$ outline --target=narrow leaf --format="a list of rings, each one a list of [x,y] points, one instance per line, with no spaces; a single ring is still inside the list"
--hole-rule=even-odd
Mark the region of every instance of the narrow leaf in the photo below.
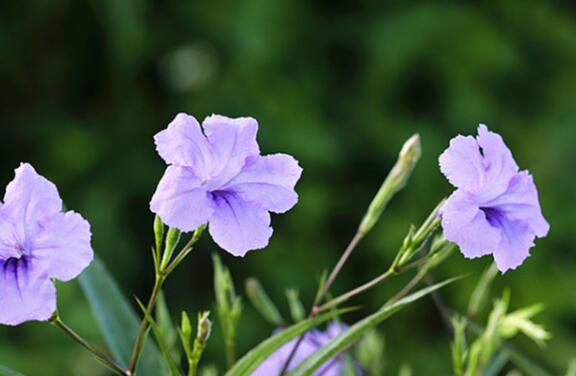
[[[301,363],[292,371],[287,375],[296,376],[311,375],[320,367],[333,357],[346,349],[368,331],[376,326],[401,309],[413,302],[454,281],[457,278],[454,278],[422,289],[395,302],[389,304],[385,304],[380,310],[360,321],[333,339]]]
[[[286,343],[304,333],[308,330],[330,319],[351,311],[353,309],[339,309],[319,316],[313,319],[300,322],[284,329],[280,332],[264,341],[250,351],[241,359],[236,363],[234,367],[227,372],[225,376],[243,376],[248,375],[257,368],[257,366],[271,355],[278,349]]]
[[[99,259],[95,259],[90,267],[82,273],[79,279],[80,285],[90,305],[103,338],[115,360],[124,367],[128,367],[133,346],[138,332],[139,320],[137,315],[122,294],[116,282]],[[139,367],[139,376],[154,376],[167,374],[159,352],[155,345],[151,342],[147,342],[143,350],[143,354],[140,358]]]
[[[1,365],[0,366],[0,376],[24,376],[23,374],[19,373]]]

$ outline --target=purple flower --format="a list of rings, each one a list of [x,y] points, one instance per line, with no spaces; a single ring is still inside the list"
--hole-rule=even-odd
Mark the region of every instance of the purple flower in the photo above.
[[[449,148],[439,157],[441,171],[457,189],[448,199],[442,209],[442,225],[446,238],[459,246],[465,257],[474,258],[492,253],[498,268],[501,272],[518,267],[528,257],[535,238],[547,236],[549,225],[542,215],[537,192],[532,176],[526,171],[520,171],[510,151],[498,134],[489,131],[485,125],[481,124],[478,129],[478,137],[466,136],[458,136],[452,139]]]
[[[304,338],[290,364],[288,371],[293,369],[308,357],[318,350],[332,339],[347,329],[346,325],[337,322],[333,322],[328,325],[326,332],[315,330],[309,331]],[[291,353],[296,343],[297,338],[285,344],[258,366],[251,376],[262,376],[279,375],[284,365]],[[344,368],[344,363],[340,356],[329,360],[312,375],[317,376],[339,376]]]
[[[9,325],[17,325],[30,320],[44,321],[49,319],[56,309],[56,290],[51,278],[66,281],[76,278],[93,260],[93,253],[90,243],[91,236],[89,223],[75,212],[62,212],[62,204],[56,186],[42,176],[38,175],[30,164],[22,164],[15,172],[15,179],[7,186],[3,204],[0,202],[0,324]]]
[[[284,154],[261,156],[256,139],[258,124],[254,118],[229,118],[218,115],[207,116],[202,125],[203,131],[195,118],[185,114],[178,114],[168,127],[155,136],[157,151],[169,166],[159,184],[150,204],[151,210],[160,216],[164,223],[185,232],[191,231],[208,222],[210,234],[219,246],[236,256],[244,256],[248,251],[265,247],[272,234],[269,212],[284,213],[296,204],[298,197],[294,189],[302,170],[294,158]]]

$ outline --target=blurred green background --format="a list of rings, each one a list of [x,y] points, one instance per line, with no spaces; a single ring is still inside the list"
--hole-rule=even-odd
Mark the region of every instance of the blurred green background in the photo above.
[[[407,137],[420,132],[425,152],[409,186],[398,195],[372,233],[363,241],[334,288],[340,293],[381,272],[389,265],[410,224],[419,224],[442,197],[452,191],[437,167],[437,157],[456,133],[472,134],[480,121],[503,135],[520,165],[534,174],[540,193],[543,210],[552,227],[549,237],[539,240],[523,267],[499,277],[492,293],[495,299],[507,285],[512,291],[512,309],[542,301],[547,310],[537,318],[555,334],[548,347],[541,350],[525,339],[516,340],[517,346],[555,374],[562,374],[576,351],[576,212],[574,168],[576,157],[576,7],[572,1],[521,0],[470,2],[459,1],[229,0],[195,1],[108,0],[0,1],[0,186],[10,181],[19,162],[28,161],[58,186],[69,208],[80,212],[92,223],[94,248],[121,284],[125,295],[147,297],[152,284],[152,220],[147,204],[165,167],[155,151],[151,136],[165,127],[177,112],[187,112],[201,119],[212,113],[255,117],[260,123],[259,139],[263,153],[286,152],[295,155],[305,170],[297,189],[301,200],[289,214],[273,217],[275,233],[268,248],[237,260],[220,251],[207,236],[165,287],[175,319],[183,308],[190,312],[213,308],[210,252],[219,252],[240,286],[248,276],[257,276],[284,310],[284,288],[299,288],[308,306],[320,271],[333,266]],[[30,375],[105,375],[103,368],[54,328],[44,323],[29,323],[16,328],[0,327],[0,363]],[[416,304],[380,327],[387,339],[387,371],[396,375],[401,364],[410,363],[416,375],[445,375],[450,373],[449,335],[430,299]],[[463,310],[479,273],[492,261],[488,258],[467,261],[457,252],[436,273],[436,279],[464,273],[474,274],[442,292],[449,305]],[[59,285],[59,306],[64,319],[86,337],[101,344],[95,321],[76,281]],[[241,324],[239,346],[242,353],[267,336],[273,330],[247,305]],[[405,282],[405,275],[354,300],[371,313]],[[223,364],[224,356],[216,330],[204,363]]]

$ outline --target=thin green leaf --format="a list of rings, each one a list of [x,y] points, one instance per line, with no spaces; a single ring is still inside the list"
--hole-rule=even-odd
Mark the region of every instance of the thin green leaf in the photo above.
[[[330,319],[351,311],[351,308],[335,310],[310,320],[302,321],[285,329],[264,341],[250,351],[241,359],[236,363],[234,367],[227,372],[225,376],[243,376],[251,374],[257,367],[260,363],[266,359],[284,344],[306,332],[308,330]]]
[[[0,365],[0,376],[24,376],[23,374],[19,373],[8,368],[4,366]]]
[[[452,282],[459,278],[453,278],[448,280],[422,289],[395,302],[389,304],[385,304],[380,310],[360,321],[341,334],[333,339],[301,363],[292,371],[287,375],[294,376],[298,376],[311,375],[320,367],[333,357],[346,349],[359,339],[362,335],[382,322],[404,307]]]
[[[91,307],[103,338],[116,361],[124,367],[128,367],[130,360],[133,345],[137,335],[139,324],[139,318],[122,294],[116,282],[99,259],[95,259],[90,267],[82,273],[79,279],[80,285]],[[167,373],[160,354],[156,346],[151,342],[147,342],[144,347],[143,354],[140,358],[139,376],[153,376],[162,375]]]
[[[150,314],[147,310],[144,304],[136,297],[136,300],[142,311],[145,316],[150,324],[151,327],[164,358],[168,366],[171,376],[180,376],[181,373],[177,366],[172,357],[171,350],[163,333],[159,325]]]

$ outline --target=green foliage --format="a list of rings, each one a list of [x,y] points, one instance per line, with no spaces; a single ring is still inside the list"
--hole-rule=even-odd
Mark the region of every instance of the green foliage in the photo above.
[[[124,297],[113,278],[99,259],[95,259],[91,265],[80,277],[80,285],[90,305],[101,332],[102,336],[116,361],[126,368],[129,363],[133,345],[138,331],[139,321],[137,316]],[[144,376],[163,374],[165,369],[162,359],[155,345],[150,342],[146,342],[140,362],[139,374]]]
[[[370,315],[356,323],[347,330],[330,341],[317,351],[302,362],[289,373],[290,376],[300,376],[311,375],[331,358],[336,355],[344,351],[355,343],[366,333],[403,308],[416,301],[454,281],[456,279],[449,279],[449,280],[424,288],[397,301],[386,304],[374,314]]]
[[[215,254],[213,254],[214,272],[214,284],[216,300],[216,307],[218,314],[220,324],[222,328],[226,353],[226,359],[228,368],[232,367],[236,360],[235,342],[236,338],[237,327],[242,311],[242,301],[240,297],[236,295],[234,284],[230,273],[228,269],[222,265],[220,258]]]
[[[23,376],[23,375],[19,373],[1,365],[0,366],[0,376]]]
[[[351,311],[351,309],[342,309],[334,310],[325,314],[320,315],[314,318],[299,322],[288,327],[267,339],[252,349],[237,362],[234,367],[227,372],[224,376],[243,376],[248,375],[257,368],[258,365],[272,354],[283,345],[293,339],[298,337],[310,329],[331,319]]]
[[[275,304],[271,300],[259,281],[254,278],[250,278],[245,281],[245,288],[246,294],[254,307],[262,316],[262,317],[275,326],[281,326],[284,324],[284,320]]]

